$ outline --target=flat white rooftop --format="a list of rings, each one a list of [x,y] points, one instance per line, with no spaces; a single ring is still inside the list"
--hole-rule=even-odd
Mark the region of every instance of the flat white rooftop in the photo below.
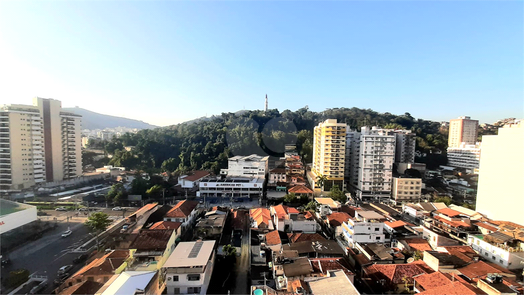
[[[172,268],[180,267],[205,266],[210,258],[214,250],[215,241],[199,241],[195,242],[180,242],[173,252],[169,257],[163,267],[167,267]]]

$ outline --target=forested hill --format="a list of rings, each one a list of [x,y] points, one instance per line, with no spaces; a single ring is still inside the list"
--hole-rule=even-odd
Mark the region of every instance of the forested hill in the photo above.
[[[183,123],[167,127],[140,131],[136,134],[126,134],[107,143],[104,147],[109,154],[114,154],[109,164],[148,170],[152,168],[165,171],[182,173],[189,170],[198,169],[212,170],[217,173],[220,168],[227,168],[227,158],[236,155],[247,155],[255,153],[260,155],[283,156],[285,143],[296,143],[300,153],[308,164],[312,159],[313,128],[320,122],[327,119],[336,119],[340,122],[345,122],[353,129],[359,129],[363,126],[377,126],[387,128],[400,128],[409,129],[417,134],[417,149],[430,153],[436,150],[444,151],[447,147],[447,130],[440,130],[441,123],[414,118],[408,113],[401,115],[395,115],[388,113],[378,113],[369,109],[347,108],[328,109],[323,112],[311,112],[307,107],[294,111],[286,110],[282,112],[275,109],[267,111],[247,111],[240,114],[227,113],[191,123]],[[123,146],[135,146],[134,151],[124,151]]]

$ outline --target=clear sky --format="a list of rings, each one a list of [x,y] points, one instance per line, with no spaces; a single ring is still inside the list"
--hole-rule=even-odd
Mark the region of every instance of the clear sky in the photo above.
[[[203,116],[244,109],[263,109],[264,97],[268,93],[270,108],[295,110],[306,105],[315,112],[334,107],[358,107],[396,114],[411,113],[414,117],[442,121],[465,115],[486,123],[509,117],[524,118],[524,5],[521,1],[202,1],[0,1],[0,103],[31,104],[34,96],[59,99],[65,107],[77,106],[101,113],[127,117],[158,125],[170,125]]]

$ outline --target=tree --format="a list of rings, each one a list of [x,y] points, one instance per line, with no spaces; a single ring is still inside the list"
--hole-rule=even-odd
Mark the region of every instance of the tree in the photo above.
[[[95,233],[96,237],[97,250],[99,247],[99,234],[107,229],[108,227],[112,222],[107,214],[102,212],[96,212],[89,216],[87,221],[84,223],[91,231]]]
[[[439,203],[440,202],[445,203],[447,207],[448,206],[451,204],[451,198],[447,196],[443,196],[445,197],[439,197],[435,199],[435,202]]]
[[[294,203],[296,200],[297,199],[295,193],[289,193],[291,194],[286,194],[284,197],[284,202],[289,203]]]
[[[222,247],[223,253],[224,253],[226,257],[235,257],[236,255],[236,248],[231,245],[232,244],[227,244]]]
[[[118,201],[123,198],[123,197],[125,193],[125,189],[122,183],[115,183],[108,192],[105,197],[106,205],[106,207],[108,207],[108,203],[111,201],[115,202],[115,200]]]
[[[170,158],[162,162],[161,168],[163,172],[172,172],[176,171],[180,163],[180,159],[178,158]]]
[[[134,195],[144,195],[146,192],[149,186],[148,181],[144,179],[139,175],[137,175],[133,180],[131,183],[131,191],[130,193]]]
[[[413,255],[413,257],[415,261],[417,260],[421,260],[423,257],[423,253],[421,251],[417,250],[416,250]]]
[[[346,203],[347,199],[347,198],[344,192],[339,189],[337,185],[334,185],[331,189],[328,195],[328,196],[334,200],[339,202],[343,204]]]
[[[327,181],[327,177],[321,174],[317,176],[316,182],[317,186],[321,187],[321,188],[323,187],[325,182]]]
[[[162,193],[164,188],[161,185],[157,184],[155,185],[154,185],[146,191],[146,194],[150,196],[152,198],[160,198],[160,194]]]
[[[317,203],[315,201],[311,201],[306,205],[305,210],[308,211],[315,212],[317,208]]]

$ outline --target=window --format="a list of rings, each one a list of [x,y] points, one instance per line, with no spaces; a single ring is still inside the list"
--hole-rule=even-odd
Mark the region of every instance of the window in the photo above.
[[[180,288],[174,288],[174,294],[180,294]]]
[[[498,261],[501,263],[503,263],[503,260],[501,259]]]
[[[177,276],[173,276],[173,281],[179,281],[179,277]]]
[[[374,228],[375,231],[379,231],[379,228]]]
[[[380,240],[380,236],[379,238],[377,235],[376,240]]]
[[[191,294],[193,294],[200,293],[201,289],[201,287],[188,287],[188,292],[186,293]]]
[[[196,281],[200,280],[200,274],[188,274],[187,277],[188,281]]]
[[[496,259],[494,254],[493,256],[492,254],[492,259],[495,260]]]

